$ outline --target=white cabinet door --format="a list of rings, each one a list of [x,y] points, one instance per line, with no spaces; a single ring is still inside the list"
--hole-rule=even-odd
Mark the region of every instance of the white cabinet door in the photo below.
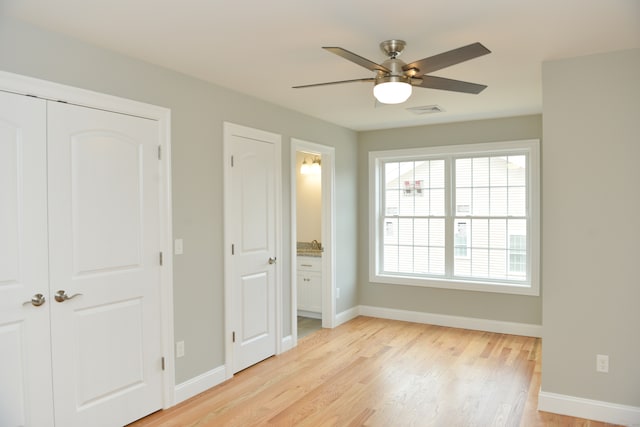
[[[48,291],[47,243],[46,122],[46,102],[35,98],[0,92],[0,361],[0,425],[9,427],[18,426],[53,426],[53,405],[51,397],[51,380],[49,312],[52,303]],[[43,303],[34,305],[29,302],[36,294],[41,294]]]
[[[159,239],[160,235],[159,208],[160,194],[157,151],[159,129],[156,121],[51,101],[48,113],[48,158],[52,360],[55,413],[57,426],[107,426],[124,425],[161,408],[162,400]],[[61,292],[69,299],[52,300]]]

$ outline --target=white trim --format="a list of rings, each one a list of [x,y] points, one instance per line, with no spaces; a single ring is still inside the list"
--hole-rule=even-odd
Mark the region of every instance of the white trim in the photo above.
[[[297,346],[297,250],[297,223],[296,219],[297,213],[296,183],[297,179],[296,152],[301,151],[307,151],[320,154],[322,158],[322,222],[321,239],[324,249],[322,260],[322,328],[332,328],[336,326],[335,271],[335,252],[334,248],[335,236],[335,148],[295,138],[291,138],[290,162],[291,168],[290,172],[291,216],[290,225],[291,247],[291,328],[294,341],[293,346]]]
[[[369,235],[371,240],[369,244],[369,282],[378,283],[477,291],[539,296],[540,292],[540,203],[540,152],[538,139],[430,147],[369,152],[369,194],[373,197],[369,197]],[[447,277],[438,277],[385,274],[380,272],[379,242],[383,238],[379,219],[382,214],[379,207],[383,191],[379,170],[383,161],[400,161],[419,157],[444,159],[449,163],[458,155],[497,155],[515,152],[527,153],[529,161],[527,185],[529,190],[528,199],[529,212],[528,217],[529,231],[528,236],[528,282],[520,284],[516,281],[476,280],[457,277],[452,275],[452,271],[447,270]],[[446,203],[445,222],[454,218],[450,203]],[[445,174],[448,189],[445,197],[449,198],[453,184],[450,180],[450,173]],[[447,258],[446,268],[451,269],[451,260]],[[447,232],[445,238],[451,238],[451,233]],[[450,241],[446,246],[450,246]]]
[[[0,90],[57,101],[61,100],[70,104],[131,115],[157,121],[159,130],[158,138],[162,152],[159,171],[160,177],[160,227],[161,236],[160,249],[165,255],[160,275],[161,332],[162,348],[165,360],[165,369],[163,373],[163,409],[174,405],[175,375],[175,366],[173,346],[174,338],[173,295],[173,256],[171,172],[171,111],[166,108],[43,80],[0,71]]]
[[[195,396],[227,380],[225,373],[226,371],[226,366],[220,366],[209,371],[197,376],[175,386],[175,404],[178,404]]]
[[[281,339],[281,353],[285,352],[293,348],[294,346],[294,340],[292,335],[289,335]]]
[[[224,247],[223,251],[224,263],[224,303],[225,311],[224,320],[225,324],[224,331],[226,378],[231,378],[233,374],[234,359],[232,342],[233,324],[233,315],[232,284],[233,273],[231,252],[230,248],[233,241],[232,227],[227,226],[234,218],[231,209],[231,164],[230,160],[231,152],[231,136],[235,135],[274,143],[275,203],[275,259],[282,259],[282,162],[281,157],[282,135],[225,121],[223,125],[223,210]],[[280,354],[282,350],[282,306],[282,264],[276,261],[275,266],[276,297],[275,306],[275,354]]]
[[[542,326],[540,325],[511,322],[467,317],[447,315],[433,313],[419,312],[371,306],[359,306],[359,314],[365,316],[404,321],[436,325],[457,328],[483,331],[516,335],[535,337],[542,337]]]
[[[337,314],[336,319],[336,325],[334,326],[338,326],[343,324],[359,316],[360,314],[360,308],[357,306],[344,311]]]
[[[640,426],[640,407],[624,405],[553,393],[540,390],[538,397],[538,410],[558,414],[616,424],[631,426]]]

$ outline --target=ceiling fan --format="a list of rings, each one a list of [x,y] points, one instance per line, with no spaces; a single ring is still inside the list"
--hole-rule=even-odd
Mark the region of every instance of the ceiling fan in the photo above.
[[[439,54],[406,64],[398,58],[406,46],[406,42],[401,40],[388,40],[380,43],[381,50],[387,54],[388,58],[381,65],[340,47],[322,47],[326,50],[376,73],[375,77],[328,82],[297,86],[292,88],[304,88],[336,84],[356,82],[374,82],[374,95],[379,102],[387,104],[396,104],[404,102],[408,99],[412,91],[412,86],[474,94],[478,94],[488,86],[429,75],[428,74],[447,67],[490,53],[488,49],[478,42]]]

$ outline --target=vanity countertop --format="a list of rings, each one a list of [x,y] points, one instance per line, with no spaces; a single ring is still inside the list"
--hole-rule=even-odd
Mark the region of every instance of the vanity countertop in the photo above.
[[[321,257],[323,250],[322,245],[316,241],[311,242],[297,242],[297,256]]]

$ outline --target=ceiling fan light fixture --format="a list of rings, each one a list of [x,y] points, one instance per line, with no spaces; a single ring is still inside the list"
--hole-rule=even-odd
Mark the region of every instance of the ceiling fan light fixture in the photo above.
[[[399,104],[404,102],[412,95],[412,86],[404,78],[396,76],[392,76],[377,80],[373,90],[374,96],[380,103],[389,104]]]

